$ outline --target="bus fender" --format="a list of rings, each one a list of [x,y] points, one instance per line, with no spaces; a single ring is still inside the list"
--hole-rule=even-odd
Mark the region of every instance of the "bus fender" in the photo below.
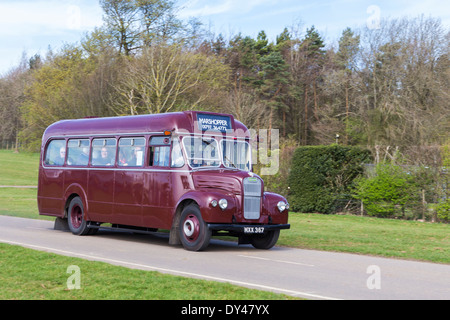
[[[85,215],[85,220],[89,222],[89,208],[87,199],[87,195],[85,191],[82,187],[81,185],[74,183],[76,184],[72,184],[66,189],[64,197],[65,201],[65,215],[67,215],[67,210],[71,200],[75,197],[77,196],[81,198],[83,204]]]
[[[226,216],[231,218],[232,215],[236,213],[237,204],[237,200],[235,196],[229,193],[217,191],[200,190],[202,191],[191,191],[184,194],[179,200],[177,204],[176,208],[179,208],[181,204],[183,206],[189,201],[194,202],[199,206],[202,216],[205,222],[213,221],[218,222]],[[213,200],[219,201],[221,199],[226,199],[228,203],[228,206],[226,210],[221,210],[217,204],[215,207],[212,204]]]

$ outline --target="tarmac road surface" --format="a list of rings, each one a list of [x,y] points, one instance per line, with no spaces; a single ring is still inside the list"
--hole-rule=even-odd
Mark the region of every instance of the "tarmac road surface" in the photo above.
[[[251,288],[270,291],[315,300],[329,299],[358,300],[450,300],[450,265],[419,262],[350,254],[276,247],[270,250],[258,250],[250,246],[239,246],[235,243],[213,239],[205,252],[188,252],[180,246],[168,246],[168,234],[160,233],[145,235],[100,230],[97,235],[80,237],[67,232],[54,230],[54,222],[47,221],[0,216],[0,242],[63,255],[110,263],[110,264],[183,276],[229,283]]]

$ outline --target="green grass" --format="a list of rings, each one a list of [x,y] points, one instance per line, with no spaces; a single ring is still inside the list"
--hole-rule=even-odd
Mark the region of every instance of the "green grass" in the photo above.
[[[17,153],[7,150],[0,150],[0,186],[6,185],[15,186],[37,186],[38,174],[39,154],[35,153]]]
[[[29,218],[50,219],[43,216],[38,216],[37,201],[37,189],[30,189],[8,188],[0,188],[0,215],[6,215],[22,217]]]
[[[225,283],[193,279],[162,274],[158,272],[137,270],[128,268],[110,265],[106,263],[88,261],[83,259],[67,257],[4,244],[0,244],[0,300],[286,300],[295,298],[269,292],[249,289]],[[72,274],[67,272],[69,266],[77,266],[80,271],[80,289],[69,290],[67,283]]]
[[[17,153],[7,150],[0,150],[0,186],[37,186],[38,176],[38,172],[39,154],[35,153]],[[17,188],[0,188],[0,215],[9,215],[30,218],[38,218],[37,203],[37,189]]]

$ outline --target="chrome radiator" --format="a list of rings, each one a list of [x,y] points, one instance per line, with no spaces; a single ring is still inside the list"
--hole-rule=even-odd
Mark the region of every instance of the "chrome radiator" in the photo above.
[[[262,185],[261,180],[255,177],[249,177],[244,179],[243,185],[244,187],[244,219],[258,219],[260,218]]]

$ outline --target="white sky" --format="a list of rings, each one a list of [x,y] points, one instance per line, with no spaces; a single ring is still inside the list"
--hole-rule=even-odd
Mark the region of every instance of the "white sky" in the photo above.
[[[287,0],[178,0],[179,9],[178,17],[185,19],[193,16],[200,19],[216,34],[222,33],[226,38],[239,32],[255,37],[260,30],[265,30],[270,39],[281,33],[285,27],[290,27],[300,20],[304,28],[315,26],[328,43],[337,40],[346,27],[357,28],[373,22],[378,18],[393,18],[406,16],[415,17],[421,14],[441,18],[444,25],[450,28],[450,0]],[[90,32],[97,26],[102,26],[102,11],[97,0],[0,0],[0,74],[3,74],[18,64],[24,52],[30,57],[37,53],[44,55],[50,45],[55,51],[65,43],[73,43],[79,41],[86,32]]]

